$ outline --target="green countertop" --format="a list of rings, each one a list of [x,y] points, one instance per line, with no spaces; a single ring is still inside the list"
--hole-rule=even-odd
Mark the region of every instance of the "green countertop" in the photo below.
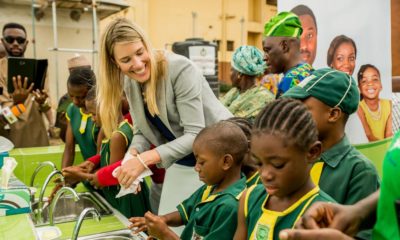
[[[17,160],[18,165],[14,173],[19,179],[27,185],[29,184],[31,175],[36,167],[43,161],[51,161],[56,164],[56,166],[60,169],[62,154],[64,146],[53,146],[49,147],[43,147],[24,149],[13,149],[9,154]],[[24,240],[37,239],[37,235],[32,221],[29,214],[19,214],[0,217],[0,240]],[[122,216],[119,212],[115,212],[114,215],[102,217],[101,221],[98,222],[93,219],[85,219],[80,230],[80,236],[85,236],[93,234],[125,229],[126,229],[125,223],[116,216]],[[76,221],[59,224],[55,224],[62,231],[62,235],[61,239],[69,239],[72,235],[73,229],[75,225]],[[37,198],[39,195],[40,187],[51,170],[51,168],[46,168],[37,175],[34,186],[38,188],[36,194]],[[75,164],[82,162],[82,157],[78,147],[75,157]],[[44,196],[49,196],[54,186],[54,182],[51,182],[45,192]],[[87,191],[82,184],[78,184],[78,186],[74,189],[78,192],[83,192]]]
[[[36,235],[33,228],[34,228],[32,221],[30,219],[29,214],[16,214],[18,215],[4,216],[0,217],[0,239],[3,240],[25,240],[36,239]]]
[[[85,236],[94,234],[99,233],[108,232],[117,230],[126,229],[126,225],[125,227],[115,216],[107,216],[102,218],[99,222],[93,219],[86,219],[84,220],[80,230],[79,236]],[[76,221],[72,222],[64,223],[55,225],[61,230],[62,234],[61,238],[59,239],[67,239],[71,238],[74,227],[76,223]]]

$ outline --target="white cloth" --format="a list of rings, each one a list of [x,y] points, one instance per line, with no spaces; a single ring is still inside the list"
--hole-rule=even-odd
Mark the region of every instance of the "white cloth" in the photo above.
[[[144,167],[146,167],[145,171],[140,174],[136,180],[134,180],[132,184],[127,188],[121,185],[121,188],[119,192],[116,196],[116,198],[118,198],[126,195],[132,193],[136,194],[141,181],[142,183],[144,178],[153,174],[151,170],[146,166]],[[128,161],[132,161],[135,157],[128,151],[125,155],[123,160],[122,161],[121,166],[125,164]],[[121,167],[117,167],[117,168],[113,170],[112,174],[115,178],[117,170]],[[139,158],[138,161],[140,161]]]

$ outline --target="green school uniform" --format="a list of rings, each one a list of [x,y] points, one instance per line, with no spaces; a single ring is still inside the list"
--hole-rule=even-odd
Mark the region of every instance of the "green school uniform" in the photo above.
[[[207,186],[205,185],[200,188],[187,199],[177,206],[179,213],[184,224],[186,225],[181,235],[181,239],[207,239],[214,240],[233,239],[237,224],[237,219],[238,201],[242,192],[243,192],[246,187],[246,180],[244,176],[242,178],[221,192],[215,194],[211,194],[215,186]]]
[[[72,103],[68,107],[66,113],[66,119],[70,122],[72,129],[73,135],[76,142],[79,146],[82,155],[85,160],[88,158],[93,156],[97,154],[97,138],[99,129],[94,123],[91,118],[91,114],[86,114],[79,108]]]
[[[380,240],[385,240],[400,239],[400,224],[399,220],[400,214],[398,210],[396,212],[396,202],[400,202],[400,184],[399,180],[400,172],[400,132],[397,132],[393,139],[390,147],[385,157],[383,164],[383,176],[378,205],[377,212],[377,220],[373,230],[373,239]]]
[[[259,173],[257,170],[253,175],[246,180],[246,182],[247,188],[248,188],[256,184],[262,184]]]
[[[247,239],[256,240],[268,240],[279,239],[279,232],[284,229],[292,228],[308,207],[317,201],[330,202],[335,202],[332,198],[322,191],[320,190],[318,186],[313,189],[292,205],[283,212],[279,212],[266,209],[265,206],[269,196],[266,191],[263,185],[257,184],[248,189],[246,193],[245,200],[244,213],[246,220],[247,230],[248,228]]]
[[[120,189],[120,185],[114,186],[104,187],[102,191],[106,199],[111,205],[122,213],[125,217],[129,218],[135,216],[144,216],[145,213],[150,210],[150,205],[148,195],[149,195],[147,186],[145,183],[141,183],[141,191],[136,194],[129,194],[119,198],[114,197],[119,193]],[[130,145],[133,135],[132,126],[125,120],[121,122],[117,130],[112,134],[120,134],[125,137],[126,143],[126,151]],[[100,167],[104,167],[110,164],[109,160],[110,156],[110,139],[105,139],[107,140],[103,140],[100,153],[101,157]]]
[[[370,161],[350,144],[348,139],[345,135],[341,141],[326,151],[322,153],[320,160],[314,164],[311,173],[312,181],[321,188],[325,192],[340,204],[351,205],[375,192],[379,187],[379,177],[376,169]],[[356,235],[359,239],[370,239],[372,231],[370,230],[365,230]]]
[[[311,171],[311,176],[315,184],[339,203],[348,205],[353,204],[375,192],[379,187],[379,177],[375,168],[369,160],[352,146],[345,135],[341,141],[326,151],[322,153],[321,158],[317,163],[315,163]]]

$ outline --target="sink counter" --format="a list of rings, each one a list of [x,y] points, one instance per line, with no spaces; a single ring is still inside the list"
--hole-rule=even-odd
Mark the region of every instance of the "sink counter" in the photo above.
[[[19,214],[15,215],[5,216],[0,217],[0,240],[9,240],[11,239],[16,240],[23,240],[38,239],[36,234],[32,220],[30,218],[29,214]]]
[[[4,216],[0,218],[0,239],[3,240],[33,240],[38,239],[35,230],[34,226],[30,218],[29,214],[17,214],[19,215]],[[85,219],[82,225],[79,236],[85,236],[94,234],[99,233],[108,232],[117,230],[126,229],[126,226],[115,216],[104,216],[99,223],[92,219]],[[72,222],[64,223],[54,225],[61,229],[62,235],[60,239],[70,239],[72,235],[73,229],[75,225],[76,221]]]

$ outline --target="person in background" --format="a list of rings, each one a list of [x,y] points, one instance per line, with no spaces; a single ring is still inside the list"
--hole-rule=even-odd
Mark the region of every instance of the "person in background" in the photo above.
[[[293,8],[291,11],[299,17],[303,30],[300,39],[300,50],[303,61],[309,63],[307,64],[313,65],[316,56],[317,46],[317,35],[318,31],[317,26],[316,19],[312,10],[308,6],[300,4]]]
[[[192,145],[195,137],[201,129],[218,121],[232,117],[231,113],[223,106],[215,96],[206,80],[199,69],[188,59],[173,53],[153,50],[146,36],[138,26],[123,18],[118,18],[111,22],[105,30],[101,40],[100,80],[97,86],[102,126],[106,137],[110,137],[112,132],[117,129],[116,121],[119,110],[114,103],[119,102],[124,90],[127,96],[134,125],[134,135],[129,153],[134,157],[128,159],[117,172],[118,181],[127,188],[152,164],[166,168],[166,173],[163,187],[160,203],[160,213],[166,213],[173,209],[176,205],[191,194],[201,184],[194,171],[195,159],[192,153]],[[154,189],[152,184],[151,191],[160,191],[160,189]],[[150,143],[154,145],[155,149],[150,149]]]
[[[4,46],[0,41],[0,59],[7,56],[7,53],[5,47]]]
[[[329,202],[335,201],[315,185],[310,176],[310,170],[314,161],[318,159],[321,153],[321,144],[318,140],[318,130],[311,114],[306,107],[300,101],[286,98],[281,98],[270,103],[261,111],[256,120],[251,138],[251,155],[260,165],[259,173],[263,184],[256,184],[249,188],[241,195],[239,207],[238,224],[234,239],[238,240],[247,239],[277,239],[280,230],[293,227],[299,218],[309,206],[318,201]]]
[[[66,116],[66,111],[68,107],[72,101],[68,93],[65,93],[59,100],[57,109],[55,126],[56,127],[60,129],[60,138],[65,142],[67,126],[68,126],[68,122]],[[77,68],[86,68],[91,69],[91,66],[88,60],[82,55],[77,54],[77,55],[72,58],[68,59],[67,63],[69,72],[71,73],[71,71]]]
[[[275,98],[272,93],[262,86],[256,86],[256,78],[263,74],[266,66],[263,60],[262,52],[255,47],[251,46],[241,46],[233,53],[231,64],[231,79],[233,88],[224,95],[220,100],[229,110],[234,116],[246,118],[252,123],[260,110],[269,102]]]
[[[75,156],[75,144],[78,144],[84,160],[85,160],[97,154],[98,150],[97,144],[97,140],[99,129],[93,121],[91,114],[87,112],[85,105],[85,99],[88,92],[95,85],[96,81],[95,76],[92,70],[85,68],[79,68],[72,70],[68,79],[67,84],[68,93],[73,102],[68,107],[66,111],[66,116],[68,121],[68,125],[66,133],[66,140],[65,147],[62,159],[62,169],[73,165]]]
[[[242,160],[248,152],[247,139],[244,133],[236,124],[229,121],[223,121],[207,127],[200,131],[193,143],[193,151],[196,157],[196,162],[195,169],[198,173],[199,177],[205,184],[196,191],[188,198],[176,207],[177,210],[162,216],[157,216],[147,212],[144,218],[131,218],[132,225],[128,228],[137,228],[136,232],[147,230],[150,236],[160,239],[209,239],[228,240],[232,239],[237,225],[237,220],[238,200],[241,194],[246,189],[245,178],[241,173],[241,168]],[[178,226],[186,225],[180,237],[170,230],[167,226]]]
[[[281,12],[273,17],[265,24],[264,31],[264,37],[263,44],[264,56],[267,66],[266,72],[269,73],[277,73],[275,74],[283,73],[284,75],[278,86],[277,97],[281,96],[286,91],[300,82],[306,77],[310,75],[313,70],[311,65],[303,62],[300,50],[300,37],[303,31],[299,18],[294,14],[290,12]]]
[[[390,100],[386,99],[382,99],[378,96],[382,90],[382,84],[379,70],[374,65],[366,64],[361,66],[357,75],[358,81],[358,85],[361,95],[361,101],[357,112],[362,124],[367,137],[370,142],[384,139],[393,136],[392,121],[392,105]]]
[[[46,76],[45,86],[45,90],[40,90],[32,91],[34,85],[27,86],[28,78],[23,79],[19,76],[13,76],[14,89],[14,93],[9,93],[7,89],[7,82],[8,76],[7,72],[8,62],[7,56],[0,59],[0,86],[3,90],[0,99],[0,103],[1,107],[19,104],[24,104],[26,111],[18,117],[19,121],[11,125],[5,136],[12,141],[16,148],[28,147],[49,146],[49,140],[45,122],[42,117],[44,113],[48,121],[49,126],[53,126],[54,123],[49,96],[48,86],[49,82]],[[9,57],[24,57],[25,52],[28,44],[27,36],[25,28],[21,24],[15,23],[8,23],[3,26],[1,42],[4,46]]]
[[[349,116],[357,111],[359,102],[359,93],[356,82],[351,76],[340,71],[329,68],[315,70],[311,76],[303,81],[302,83],[286,92],[282,97],[292,98],[302,100],[312,114],[318,128],[319,135],[319,139],[322,143],[322,152],[321,157],[313,166],[311,173],[313,181],[323,190],[339,203],[344,204],[353,204],[375,192],[379,187],[379,177],[377,172],[371,161],[363,155],[351,145],[344,131]],[[369,239],[371,232],[366,231],[359,234],[360,239]]]
[[[354,40],[344,35],[339,35],[333,39],[329,47],[327,55],[327,65],[332,68],[346,73],[352,75],[354,71],[356,63],[357,51],[356,45]]]

